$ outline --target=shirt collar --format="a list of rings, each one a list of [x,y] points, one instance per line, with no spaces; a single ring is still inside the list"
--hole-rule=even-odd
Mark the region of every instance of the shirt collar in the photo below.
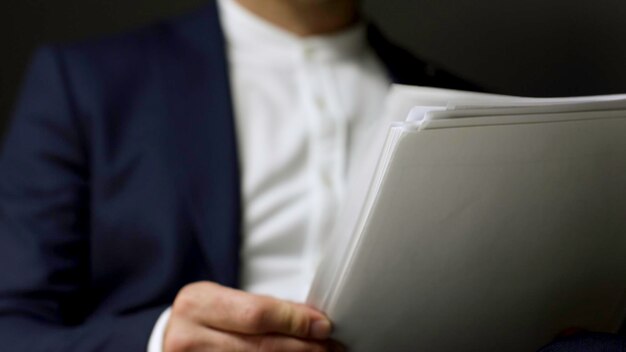
[[[227,46],[230,53],[235,58],[250,58],[257,62],[282,62],[306,59],[319,62],[339,60],[353,57],[360,54],[367,47],[366,30],[364,23],[356,24],[345,30],[328,35],[301,37],[272,24],[249,11],[233,0],[218,0],[219,10]]]

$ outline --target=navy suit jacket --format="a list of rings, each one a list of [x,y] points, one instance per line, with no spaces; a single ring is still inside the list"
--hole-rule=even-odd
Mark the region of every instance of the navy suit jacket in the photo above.
[[[200,280],[209,280],[233,287],[238,285],[240,224],[239,173],[225,47],[214,2],[183,18],[167,21],[134,32],[80,44],[44,47],[36,54],[24,84],[0,160],[0,342],[2,351],[144,351],[155,320],[185,284]],[[474,87],[415,58],[386,41],[371,27],[367,37],[395,82],[463,89]]]

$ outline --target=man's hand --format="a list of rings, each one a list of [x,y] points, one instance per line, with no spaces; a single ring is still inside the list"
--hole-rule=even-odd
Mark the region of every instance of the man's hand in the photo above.
[[[323,314],[307,306],[227,288],[210,282],[197,282],[184,287],[177,296],[172,307],[172,312],[164,336],[164,352],[211,351],[330,351],[334,349],[332,342],[328,340],[331,330],[331,324]]]

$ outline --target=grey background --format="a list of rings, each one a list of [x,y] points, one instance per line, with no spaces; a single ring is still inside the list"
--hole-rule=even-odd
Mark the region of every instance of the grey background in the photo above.
[[[577,95],[626,92],[626,25],[626,0],[575,1],[569,0],[365,0],[363,4],[366,14],[381,26],[388,35],[417,54],[496,92],[521,95],[542,96]],[[44,42],[70,41],[133,28],[167,16],[183,13],[201,5],[205,0],[132,0],[3,0],[0,6],[0,135],[4,129],[12,108],[21,77],[34,48]]]

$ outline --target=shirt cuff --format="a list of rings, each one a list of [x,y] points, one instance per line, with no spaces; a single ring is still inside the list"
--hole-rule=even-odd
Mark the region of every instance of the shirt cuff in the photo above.
[[[147,348],[147,352],[163,352],[163,344],[165,331],[171,312],[171,307],[169,307],[163,311],[157,320],[153,328],[148,344]]]

